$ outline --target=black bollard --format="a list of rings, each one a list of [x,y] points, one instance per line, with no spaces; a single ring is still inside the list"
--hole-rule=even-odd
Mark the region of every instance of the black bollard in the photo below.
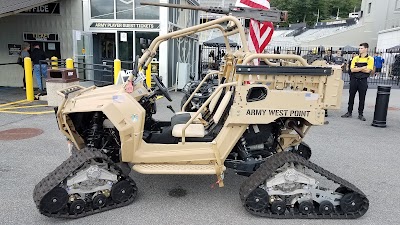
[[[383,85],[382,86],[378,86],[375,108],[373,123],[370,125],[377,127],[382,127],[382,128],[386,127],[386,123],[388,107],[390,95],[391,86]]]

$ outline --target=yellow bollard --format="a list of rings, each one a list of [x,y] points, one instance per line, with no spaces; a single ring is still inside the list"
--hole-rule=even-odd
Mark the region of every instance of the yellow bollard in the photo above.
[[[58,58],[54,56],[52,57],[51,58],[51,62],[52,60],[51,65],[52,69],[58,69]]]
[[[74,63],[73,59],[69,58],[67,58],[66,61],[66,68],[69,69],[73,69],[74,67]]]
[[[146,71],[146,84],[148,88],[151,88],[151,63],[149,63]]]
[[[34,99],[33,81],[33,77],[32,70],[33,70],[32,66],[32,62],[30,57],[25,57],[24,60],[25,79],[26,83],[26,97],[28,101],[33,101]]]
[[[119,72],[121,71],[121,61],[119,59],[115,59],[114,62],[114,84],[117,84]]]

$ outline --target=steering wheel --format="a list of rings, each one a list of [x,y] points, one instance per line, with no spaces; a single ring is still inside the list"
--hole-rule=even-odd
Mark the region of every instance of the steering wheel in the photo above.
[[[170,96],[167,88],[166,88],[162,82],[159,77],[153,74],[152,77],[154,80],[158,88],[164,97],[165,96],[171,103],[172,101],[172,100]]]

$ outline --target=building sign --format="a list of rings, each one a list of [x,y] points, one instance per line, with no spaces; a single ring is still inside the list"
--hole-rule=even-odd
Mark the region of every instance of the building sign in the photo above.
[[[8,44],[9,57],[10,56],[18,56],[20,54],[21,50],[21,45],[17,44]]]
[[[44,5],[35,7],[29,10],[21,12],[21,13],[26,14],[60,14],[60,7],[59,3],[49,3]]]
[[[358,18],[348,18],[350,19],[342,20],[332,21],[326,22],[322,22],[316,23],[315,27],[322,27],[339,26],[348,26],[353,25],[358,23]]]
[[[121,28],[140,29],[159,29],[160,27],[161,26],[157,23],[121,23],[115,22],[117,23],[109,22],[93,22],[90,27],[93,28]]]
[[[50,33],[24,33],[24,41],[59,41],[59,39],[58,34]]]

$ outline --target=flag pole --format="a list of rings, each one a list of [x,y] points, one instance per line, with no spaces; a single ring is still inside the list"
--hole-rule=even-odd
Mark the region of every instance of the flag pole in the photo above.
[[[339,18],[339,7],[338,7],[336,20],[340,19]]]

